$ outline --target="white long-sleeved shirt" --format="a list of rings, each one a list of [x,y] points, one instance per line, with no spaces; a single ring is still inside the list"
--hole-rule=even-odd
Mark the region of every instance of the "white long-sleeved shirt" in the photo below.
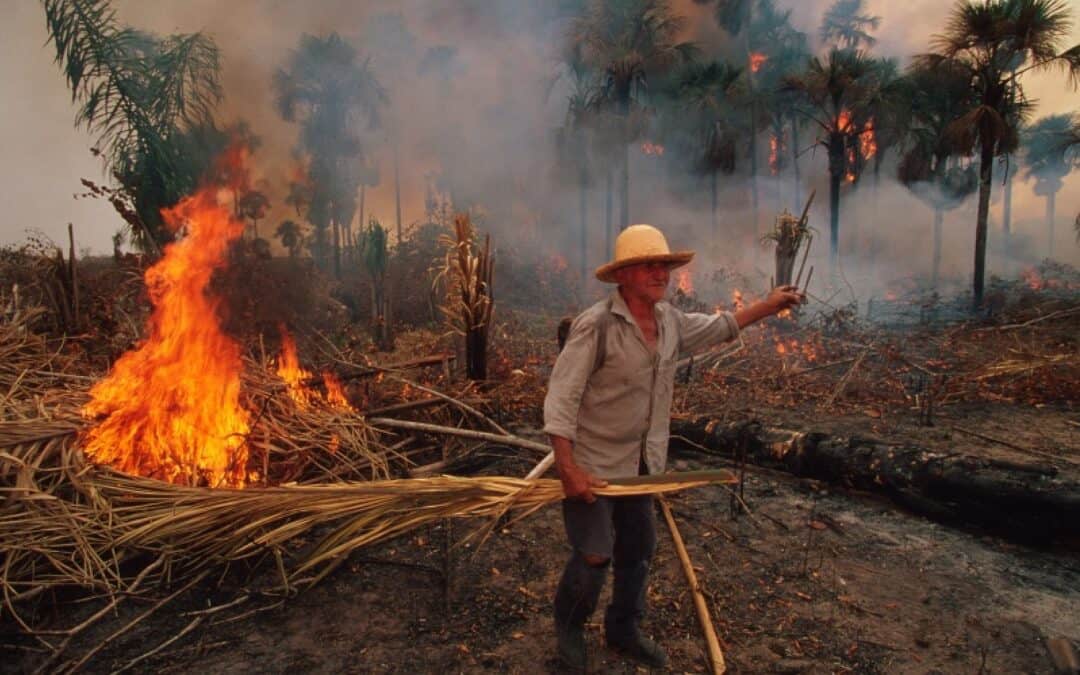
[[[680,353],[690,353],[706,346],[734,339],[740,330],[734,316],[726,311],[715,314],[685,313],[663,301],[654,307],[658,330],[656,351],[652,353],[620,293],[616,289],[610,298],[588,308],[574,320],[565,346],[555,364],[544,405],[544,432],[569,439],[574,445],[574,460],[583,468],[603,480],[638,475],[640,458],[643,454],[650,474],[665,471],[675,370]],[[605,333],[604,362],[595,372],[598,336]]]

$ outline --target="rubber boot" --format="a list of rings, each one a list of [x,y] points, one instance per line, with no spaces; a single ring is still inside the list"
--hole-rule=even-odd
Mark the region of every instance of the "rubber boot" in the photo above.
[[[648,666],[662,668],[667,664],[667,658],[665,652],[657,643],[642,634],[639,627],[645,608],[645,596],[649,567],[647,560],[630,566],[614,568],[614,583],[611,603],[605,612],[605,635],[607,646]]]
[[[575,553],[567,563],[557,589],[555,597],[554,610],[558,650],[558,656],[563,665],[572,672],[587,673],[587,658],[584,633],[584,624],[595,610],[603,587],[607,571],[607,565],[596,567],[588,565],[581,556]]]

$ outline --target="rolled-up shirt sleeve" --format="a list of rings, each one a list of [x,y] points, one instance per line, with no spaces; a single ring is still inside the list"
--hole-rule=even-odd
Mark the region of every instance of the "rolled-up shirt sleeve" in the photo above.
[[[738,323],[732,313],[724,311],[715,314],[693,313],[686,313],[675,309],[674,314],[678,322],[680,339],[680,348],[683,353],[692,353],[700,349],[735,339],[739,333]]]
[[[597,329],[592,318],[585,315],[578,317],[571,328],[567,341],[554,366],[544,404],[544,430],[547,434],[560,436],[575,442],[577,437],[578,418],[582,397],[595,364],[597,345]]]

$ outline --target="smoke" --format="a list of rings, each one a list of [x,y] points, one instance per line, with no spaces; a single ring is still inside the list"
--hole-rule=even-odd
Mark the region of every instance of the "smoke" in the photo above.
[[[366,58],[391,99],[380,129],[363,135],[364,152],[379,169],[380,184],[366,191],[364,218],[376,217],[393,233],[395,226],[394,155],[399,162],[404,225],[426,221],[425,198],[433,188],[461,205],[482,208],[481,229],[492,233],[495,245],[529,248],[540,260],[559,252],[578,270],[578,193],[575,178],[559,168],[554,135],[564,119],[569,88],[565,81],[553,82],[568,24],[556,11],[562,3],[521,0],[458,0],[452,4],[427,0],[312,0],[306,4],[273,0],[198,0],[147,2],[119,0],[114,4],[122,22],[159,33],[205,31],[222,48],[222,80],[226,96],[219,118],[225,124],[244,118],[261,138],[252,178],[264,181],[274,206],[261,228],[266,233],[294,214],[282,202],[295,171],[298,126],[282,121],[273,104],[272,73],[284,66],[303,34],[339,33]],[[694,274],[707,275],[718,268],[735,269],[764,286],[771,268],[771,255],[757,240],[781,209],[799,210],[790,168],[775,179],[761,161],[759,220],[754,225],[747,177],[738,174],[720,180],[720,228],[713,233],[709,180],[633,147],[631,151],[631,221],[655,223],[670,232],[673,245],[699,250]],[[894,180],[895,169],[887,162],[876,190],[869,174],[855,187],[844,187],[841,233],[846,276],[864,293],[877,293],[897,277],[929,274],[931,209]],[[874,53],[904,59],[929,49],[930,35],[941,28],[952,5],[929,0],[898,3],[870,0],[867,11],[883,17]],[[1012,261],[997,253],[1001,204],[992,205],[990,273],[1003,274],[1046,253],[1043,199],[1032,194],[1031,184],[1017,179],[1013,199],[1014,244],[1032,241],[1030,251],[1014,245]],[[811,151],[800,159],[801,197],[818,190],[810,222],[819,231],[812,259],[816,284],[827,281],[828,181],[825,152]],[[975,197],[945,215],[943,273],[962,279],[971,273]],[[712,19],[712,6],[680,0],[672,5],[689,20],[684,38],[699,41],[708,57],[735,51]],[[33,83],[4,78],[14,101],[29,87],[57,92],[48,102],[51,123],[70,126],[71,110],[60,73],[51,65],[35,66]],[[1080,265],[1080,253],[1069,225],[1080,207],[1080,177],[1073,174],[1058,195],[1055,257]],[[609,257],[603,228],[604,184],[598,176],[587,194],[589,228],[586,265],[590,271]],[[1039,99],[1037,116],[1074,107],[1059,72],[1025,81],[1030,98]],[[812,51],[820,48],[817,31],[827,1],[779,0],[779,7],[792,10],[792,24],[808,34]],[[95,235],[83,237],[98,250],[108,250],[108,237],[119,224],[105,210],[89,217]],[[44,43],[43,19],[21,5],[17,14],[35,26],[34,60],[52,60]],[[55,142],[67,148],[51,157],[84,153],[85,146],[65,128]],[[53,178],[43,177],[26,193],[63,194]],[[3,224],[4,241],[20,240],[23,221]],[[83,175],[101,172],[92,157],[74,170]],[[35,119],[15,117],[2,124],[35,127]],[[52,215],[58,234],[70,217]],[[995,197],[1001,194],[1000,169],[995,166]],[[57,172],[75,163],[54,159]],[[11,57],[3,68],[18,69],[19,59]],[[813,131],[807,131],[804,146],[813,142]]]

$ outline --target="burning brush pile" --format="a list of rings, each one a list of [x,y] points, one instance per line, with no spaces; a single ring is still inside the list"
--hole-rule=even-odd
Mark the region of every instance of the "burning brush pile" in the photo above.
[[[136,590],[160,586],[180,587],[173,595],[232,565],[266,566],[277,573],[269,593],[287,593],[319,581],[353,550],[445,517],[500,516],[515,508],[522,516],[562,497],[559,481],[506,478],[402,478],[420,451],[440,450],[445,460],[452,448],[435,434],[473,434],[511,446],[530,444],[510,435],[465,400],[465,393],[446,394],[405,378],[405,369],[446,363],[447,357],[380,366],[350,362],[337,351],[329,355],[353,386],[349,397],[341,380],[329,373],[315,374],[302,368],[292,336],[282,326],[280,355],[274,359],[252,359],[219,327],[219,304],[207,291],[212,275],[223,266],[231,242],[240,237],[244,227],[218,199],[218,188],[206,187],[165,214],[172,229],[184,233],[144,275],[153,307],[142,342],[115,362],[107,378],[97,379],[74,373],[76,362],[32,330],[41,309],[20,307],[18,296],[3,297],[0,333],[0,455],[0,584],[5,612],[58,659],[72,637],[94,623],[87,620],[68,630],[38,633],[34,599],[54,597],[53,591],[74,587],[110,600],[92,619],[99,619]],[[410,422],[386,417],[418,411],[443,426],[428,424],[425,434],[399,430]],[[660,492],[702,483],[612,486],[612,494]],[[485,426],[486,435],[459,429],[470,422]]]

